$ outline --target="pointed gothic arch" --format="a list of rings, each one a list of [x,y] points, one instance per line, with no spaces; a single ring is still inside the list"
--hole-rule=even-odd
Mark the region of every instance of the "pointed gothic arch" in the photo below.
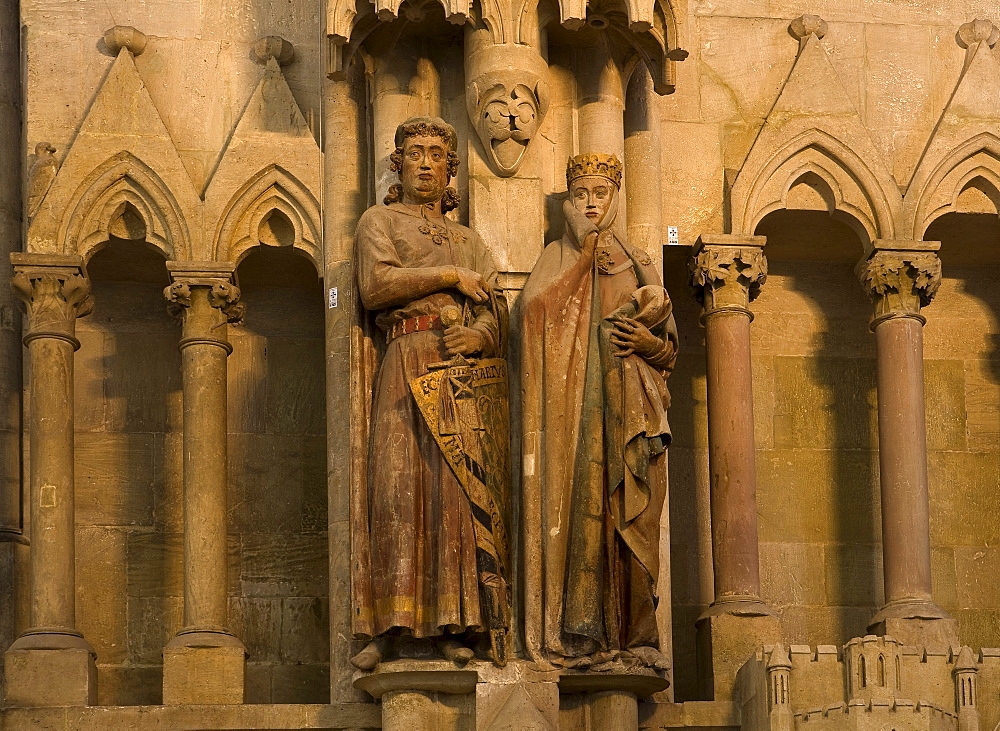
[[[167,259],[186,259],[191,257],[191,241],[187,224],[176,198],[159,175],[151,168],[129,152],[121,151],[98,166],[78,185],[60,222],[58,239],[63,253],[81,255],[86,260],[107,242],[112,226],[124,211],[128,210],[141,217],[144,224],[146,241],[161,250]]]
[[[819,128],[810,128],[779,146],[768,155],[757,155],[752,152],[732,188],[730,199],[731,228],[734,233],[751,233],[764,216],[785,206],[789,189],[807,173],[813,174],[828,186],[835,207],[830,213],[851,224],[865,240],[894,237],[896,215],[899,207],[899,193],[886,171],[872,169],[861,156],[834,136]],[[755,158],[763,162],[750,167]]]
[[[236,192],[225,207],[218,223],[213,244],[213,252],[216,260],[238,262],[254,247],[260,244],[276,245],[270,241],[261,241],[261,231],[275,211],[289,223],[292,231],[277,245],[287,244],[305,254],[320,271],[323,265],[320,247],[320,210],[317,200],[304,184],[288,171],[276,164],[271,164],[256,173]]]
[[[986,195],[992,198],[1000,188],[1000,137],[990,132],[981,132],[953,149],[932,167],[918,169],[905,199],[907,220],[915,239],[922,239],[927,229],[934,220],[945,214],[960,211],[959,196],[971,185],[983,181]]]

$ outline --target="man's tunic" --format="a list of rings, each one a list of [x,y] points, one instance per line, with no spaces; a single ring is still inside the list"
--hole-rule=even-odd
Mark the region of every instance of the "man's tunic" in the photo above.
[[[366,495],[367,515],[352,515],[355,531],[367,532],[370,547],[353,555],[353,628],[356,636],[367,639],[395,629],[422,638],[482,628],[473,519],[469,501],[427,427],[410,391],[410,380],[426,373],[430,364],[450,360],[443,341],[442,325],[434,320],[449,304],[467,312],[466,322],[484,336],[483,358],[502,354],[505,318],[494,313],[498,300],[477,306],[456,289],[432,290],[447,277],[450,267],[463,267],[479,273],[492,288],[498,276],[491,257],[475,231],[450,221],[427,218],[401,203],[369,208],[358,222],[355,243],[356,269],[361,299],[367,311],[375,313],[379,336],[389,340],[380,364],[373,395]],[[415,323],[432,328],[408,331]]]

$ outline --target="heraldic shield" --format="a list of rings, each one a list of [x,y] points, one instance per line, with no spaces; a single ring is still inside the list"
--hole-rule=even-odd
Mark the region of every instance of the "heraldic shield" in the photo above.
[[[481,613],[490,637],[494,660],[500,666],[505,665],[507,656],[506,644],[511,612],[507,578],[510,558],[509,527],[510,512],[509,421],[507,364],[503,359],[495,358],[475,360],[457,356],[449,361],[429,365],[429,372],[410,381],[410,389],[430,431],[467,496],[473,514]]]

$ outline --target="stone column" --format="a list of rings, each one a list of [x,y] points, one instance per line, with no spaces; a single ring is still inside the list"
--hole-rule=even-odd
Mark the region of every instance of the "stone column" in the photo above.
[[[182,355],[183,407],[184,563],[184,626],[164,649],[164,678],[163,699],[165,704],[202,704],[243,703],[246,653],[243,643],[228,630],[227,591],[227,356],[233,351],[227,337],[227,323],[238,321],[242,314],[238,289],[233,282],[234,264],[207,262],[167,262],[171,282],[164,294],[184,324],[179,348]]]
[[[615,154],[623,161],[625,157],[624,124],[625,91],[621,72],[602,38],[599,44],[578,52],[578,98],[577,102],[579,149],[579,154],[592,153]],[[626,213],[623,206],[619,211],[619,218]]]
[[[465,51],[465,81],[469,90],[467,104],[473,133],[465,140],[468,177],[468,203],[469,225],[478,233],[501,267],[500,284],[505,289],[520,290],[544,246],[545,200],[540,174],[541,165],[535,141],[547,109],[548,65],[539,50],[538,29],[534,29],[529,42],[497,42],[491,30],[469,24],[466,28]]]
[[[365,702],[366,696],[352,686],[355,669],[348,660],[365,645],[362,641],[345,642],[343,638],[352,638],[351,555],[345,547],[351,545],[351,496],[363,488],[367,463],[368,427],[367,411],[371,398],[371,386],[364,374],[373,372],[374,345],[366,341],[362,325],[365,315],[357,293],[352,242],[357,221],[370,203],[363,193],[368,187],[368,165],[358,151],[358,140],[368,136],[361,111],[366,87],[362,70],[355,65],[347,79],[332,80],[325,86],[324,142],[324,277],[327,294],[325,335],[327,455],[348,454],[348,461],[327,459],[330,650],[331,699],[336,702]]]
[[[560,694],[586,694],[586,702],[589,707],[589,728],[595,731],[639,731],[639,698],[647,698],[668,688],[669,681],[650,670],[640,670],[625,674],[610,672],[563,672],[559,679]]]
[[[652,87],[652,81],[644,64],[639,64],[633,71],[628,83],[624,119],[624,182],[628,224],[628,236],[631,244],[645,250],[657,261],[662,261],[662,248],[666,238],[662,234],[662,201],[659,105],[657,96]]]
[[[0,586],[8,587],[0,596],[0,647],[7,648],[29,624],[28,591],[26,583],[30,558],[24,527],[26,512],[24,506],[26,484],[23,479],[22,448],[22,325],[16,295],[8,284],[13,272],[8,266],[0,266]],[[0,149],[0,169],[19,172],[23,159],[19,3],[10,2],[0,7],[0,47],[9,51],[0,55],[0,136],[5,142]],[[9,173],[0,177],[0,264],[9,261],[9,255],[20,250],[22,239],[22,175]]]
[[[750,329],[753,314],[748,308],[766,279],[766,259],[763,254],[764,236],[705,235],[700,238],[690,264],[693,289],[705,308],[702,317],[706,339],[710,484],[714,585],[714,601],[699,620],[699,667],[706,690],[717,700],[729,699],[737,671],[760,645],[780,641],[780,631],[773,611],[761,601],[757,525],[755,456]]]
[[[28,350],[30,381],[28,427],[29,431],[30,565],[30,628],[15,641],[5,655],[6,703],[13,706],[52,706],[93,704],[96,699],[95,653],[75,626],[74,427],[73,360],[80,343],[75,336],[75,318],[88,314],[92,308],[89,280],[85,279],[82,260],[79,256],[15,253],[10,256],[16,272],[11,285],[26,305],[29,325],[23,340]]]
[[[922,327],[926,320],[919,310],[931,302],[941,281],[941,265],[935,251],[941,246],[939,242],[875,240],[868,258],[858,265],[858,275],[874,301],[874,312],[870,325],[876,342],[879,442],[885,604],[872,620],[868,630],[880,634],[888,634],[908,645],[942,645],[958,643],[957,624],[932,600],[930,538],[923,367]]]
[[[398,182],[397,173],[390,171],[390,156],[395,148],[394,137],[397,126],[413,116],[440,116],[441,110],[439,72],[420,47],[410,41],[397,39],[382,46],[369,47],[370,56],[369,86],[376,202],[381,203],[390,186]]]

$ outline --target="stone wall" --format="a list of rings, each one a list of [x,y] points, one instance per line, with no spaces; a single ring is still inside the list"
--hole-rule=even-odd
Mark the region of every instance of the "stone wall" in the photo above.
[[[346,494],[353,473],[349,431],[365,428],[349,380],[359,334],[351,319],[350,237],[357,212],[381,197],[389,132],[408,113],[442,113],[456,123],[463,140],[459,218],[481,232],[515,293],[545,241],[559,234],[566,156],[619,134],[635,233],[657,255],[668,225],[678,227],[678,244],[663,251],[665,282],[674,299],[683,350],[671,380],[670,543],[675,695],[677,702],[708,699],[696,662],[695,622],[713,598],[704,343],[686,271],[691,248],[703,233],[766,235],[770,275],[752,309],[754,402],[762,598],[777,611],[786,645],[841,645],[863,634],[883,601],[875,353],[868,322],[873,308],[853,269],[873,239],[941,240],[944,278],[933,304],[923,310],[934,599],[958,620],[961,644],[990,648],[1000,634],[1000,599],[996,485],[1000,479],[1000,358],[996,256],[1000,175],[1000,48],[958,29],[978,15],[1000,23],[995,3],[982,0],[913,3],[817,1],[807,8],[781,2],[691,0],[672,2],[677,32],[672,45],[690,54],[673,64],[676,92],[662,97],[631,86],[606,105],[626,115],[601,128],[589,124],[577,97],[591,49],[555,22],[556,4],[541,4],[548,19],[549,109],[527,160],[515,177],[496,176],[467,116],[462,32],[432,3],[400,47],[375,33],[340,78],[322,4],[301,0],[171,2],[20,0],[20,17],[0,10],[0,137],[24,142],[1,146],[7,172],[30,168],[36,143],[50,142],[66,175],[53,189],[55,222],[108,156],[125,151],[148,163],[186,218],[191,260],[236,261],[248,315],[232,332],[229,365],[229,609],[233,630],[248,648],[247,702],[326,703],[364,698],[348,688]],[[0,192],[0,254],[18,248],[82,255],[94,285],[95,313],[79,321],[76,363],[76,509],[77,625],[97,652],[100,705],[162,703],[162,650],[182,624],[180,328],[165,312],[163,259],[181,258],[179,229],[143,223],[159,253],[118,237],[112,221],[87,244],[21,233],[22,175],[6,173]],[[8,644],[27,624],[27,550],[21,543],[21,325],[0,267],[0,537],[1,639]],[[248,227],[213,249],[260,167],[298,165],[281,181],[298,234],[281,259]],[[102,34],[115,26],[134,26],[148,36],[143,53],[117,60]],[[294,60],[263,66],[251,46],[263,36],[281,36],[294,46]],[[822,18],[814,33],[790,31],[790,23],[805,10]],[[24,87],[20,89],[13,45],[20,20]],[[647,130],[634,116],[648,94],[654,122]],[[323,308],[327,287],[339,287],[343,309]],[[381,63],[400,67],[396,86],[384,82]],[[635,152],[642,143],[658,151],[658,161]],[[647,187],[635,182],[654,165]]]
[[[177,350],[180,324],[168,314],[163,292],[167,277],[162,260],[141,242],[119,240],[90,260],[89,274],[94,283],[95,315],[80,322],[81,351],[76,361],[76,496],[78,604],[77,623],[97,651],[100,705],[161,704],[163,645],[183,626],[183,579],[180,355]],[[314,268],[306,259],[279,251],[286,256],[251,255],[239,269],[248,313],[245,324],[233,334],[234,352],[230,362],[229,608],[234,630],[248,648],[247,702],[324,703],[329,697],[324,399],[320,296]]]

